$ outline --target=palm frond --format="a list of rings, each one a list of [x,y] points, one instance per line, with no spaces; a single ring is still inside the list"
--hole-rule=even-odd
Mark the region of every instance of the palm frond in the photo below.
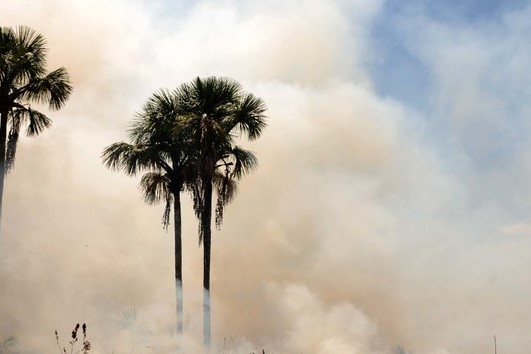
[[[5,174],[8,174],[14,166],[17,146],[18,144],[18,140],[20,128],[20,119],[12,119],[11,126],[7,139],[7,144],[5,162]]]
[[[201,83],[199,92],[198,93],[202,99],[204,113],[214,115],[214,118],[220,120],[226,115],[230,113],[239,100],[242,92],[242,88],[240,84],[233,79],[221,77],[208,77],[204,79],[196,78],[196,82],[197,84]]]
[[[265,117],[266,106],[263,100],[251,94],[246,94],[242,101],[238,105],[233,115],[228,120],[229,128],[231,131],[233,127],[238,129],[246,135],[249,140],[255,140],[260,136],[263,129],[266,126]]]
[[[19,26],[14,30],[13,30],[15,37],[17,40],[17,48],[22,52],[30,52],[39,57],[44,59],[47,51],[45,38],[40,34],[39,34],[31,28],[26,26]]]
[[[200,179],[196,179],[193,183],[186,183],[185,187],[187,191],[191,194],[193,204],[193,208],[195,215],[199,218],[203,209],[204,202],[203,200],[202,189],[202,185]]]
[[[9,116],[10,128],[7,139],[5,167],[6,175],[14,166],[19,135],[21,126],[29,121],[26,133],[29,136],[34,136],[39,134],[46,128],[51,127],[51,121],[47,116],[40,112],[21,105],[17,105],[17,108],[13,110]]]
[[[163,227],[166,231],[167,230],[170,224],[170,220],[171,208],[172,198],[166,198],[164,213],[163,212],[162,221]]]
[[[131,141],[135,144],[159,144],[166,145],[169,150],[173,144],[175,147],[175,140],[172,134],[172,129],[177,123],[177,107],[171,92],[167,90],[161,89],[152,95],[144,105],[141,111],[137,113],[128,131]]]
[[[16,62],[16,55],[12,52],[12,48],[16,47],[16,40],[13,29],[9,27],[0,27],[0,92],[5,94],[9,93],[9,85],[15,76],[12,72],[12,68]]]
[[[231,149],[230,154],[231,157],[234,161],[234,166],[232,170],[232,174],[236,179],[240,179],[242,176],[251,172],[258,166],[258,160],[253,152],[244,149],[238,146],[235,146]]]
[[[170,185],[171,181],[166,174],[155,172],[151,172],[143,175],[140,182],[139,186],[142,192],[143,198],[147,204],[152,205],[160,202],[161,201],[165,201],[165,208],[162,219],[162,222],[165,229],[169,226],[171,208],[171,204],[174,197],[171,191]]]
[[[230,172],[230,168],[226,167],[223,173],[219,172],[215,173],[213,180],[214,186],[216,187],[217,195],[217,200],[215,212],[215,224],[218,229],[220,228],[223,220],[225,206],[229,203],[235,198],[237,191],[237,181],[231,177]]]
[[[219,198],[225,205],[230,203],[235,199],[238,189],[238,181],[232,177],[231,179],[230,170],[228,170],[223,173],[217,172],[214,177],[213,182],[217,192]]]
[[[241,84],[229,78],[210,77],[204,78],[198,77],[191,82],[182,84],[174,91],[181,113],[188,113],[193,112],[199,116],[205,114],[213,119],[220,120],[226,115],[230,114],[239,100],[242,90]]]
[[[142,176],[139,186],[142,192],[143,199],[149,206],[164,201],[165,203],[162,219],[163,228],[167,230],[170,223],[171,206],[173,201],[174,196],[171,190],[171,179],[167,176],[169,175],[156,172],[150,172]]]
[[[24,110],[20,110],[20,118],[21,122],[29,121],[29,123],[26,132],[26,136],[35,136],[41,133],[45,129],[51,127],[52,124],[52,120],[42,113],[36,110],[30,109],[32,108],[28,108]]]
[[[141,151],[136,147],[134,145],[123,142],[117,142],[105,148],[101,156],[105,165],[112,170],[120,170],[129,175],[134,175],[145,167],[142,163]]]
[[[16,88],[22,86],[33,78],[42,76],[45,72],[46,60],[46,43],[44,37],[28,27],[20,26],[14,29],[9,27],[2,27],[0,38],[0,53],[2,53],[2,59],[0,62],[2,75],[0,76],[4,85],[2,92],[7,93],[6,88],[11,87]]]
[[[69,76],[65,68],[62,67],[41,78],[32,80],[25,88],[24,93],[20,98],[44,104],[48,104],[50,109],[57,110],[61,108],[69,97],[73,89],[69,80]]]
[[[143,175],[140,182],[139,186],[142,192],[143,199],[147,204],[152,205],[158,203],[163,200],[166,200],[169,195],[171,195],[170,186],[170,181],[167,175],[159,172],[150,172]]]
[[[175,103],[174,98],[169,90],[165,89],[160,89],[151,96],[143,107],[143,111],[150,117],[155,117],[163,119],[168,119],[177,112],[175,112],[176,107]]]

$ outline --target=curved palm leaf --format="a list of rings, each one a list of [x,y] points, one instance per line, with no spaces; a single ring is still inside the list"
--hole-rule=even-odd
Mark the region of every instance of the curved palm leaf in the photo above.
[[[16,151],[17,147],[20,128],[20,120],[16,120],[12,123],[7,139],[7,143],[5,159],[5,173],[7,174],[14,166]]]
[[[173,194],[170,187],[171,181],[166,174],[155,172],[150,172],[143,175],[139,185],[142,192],[142,195],[145,202],[150,205],[156,204],[162,201],[165,201],[165,207],[162,219],[163,228],[167,229],[170,223],[171,205],[173,201]]]
[[[28,122],[26,133],[27,136],[33,136],[37,135],[45,129],[51,126],[52,122],[47,116],[40,112],[21,106],[13,110],[11,115],[9,118],[10,128],[7,139],[6,155],[5,160],[5,169],[7,174],[14,166],[18,139],[21,125]]]
[[[157,142],[161,144],[165,143],[170,145],[175,140],[171,133],[176,123],[177,114],[176,109],[176,105],[170,92],[166,90],[160,90],[153,94],[144,105],[133,121],[129,130],[129,136],[134,144],[145,144]]]
[[[217,192],[217,200],[215,212],[215,224],[218,230],[220,229],[223,219],[225,206],[231,202],[235,197],[237,193],[237,188],[238,186],[237,181],[230,176],[230,169],[226,168],[225,172],[218,172],[214,174],[213,183]]]
[[[68,73],[64,67],[58,69],[41,78],[38,78],[27,84],[23,90],[21,88],[20,99],[36,102],[42,104],[48,104],[50,109],[57,110],[62,107],[72,92],[72,86],[70,85]]]
[[[123,142],[119,142],[111,145],[104,149],[102,156],[104,164],[109,168],[113,170],[120,170],[129,175],[135,175],[144,167],[142,163],[141,154],[138,148],[131,144]]]
[[[161,201],[169,199],[171,194],[169,186],[170,181],[167,175],[163,173],[157,172],[148,172],[142,176],[139,186],[142,191],[142,195],[144,200],[147,204],[152,205],[159,203]]]
[[[45,67],[46,43],[44,37],[28,27],[20,26],[14,29],[9,27],[0,27],[0,52],[2,59],[0,62],[1,82],[0,86],[2,94],[7,94],[14,88],[18,88],[28,81],[35,77],[39,77],[45,74]]]
[[[227,129],[231,130],[235,128],[239,129],[242,133],[246,135],[249,140],[255,140],[260,136],[263,129],[266,125],[265,120],[265,115],[266,107],[263,100],[251,94],[246,94],[236,108],[234,113],[227,121]]]
[[[232,176],[237,179],[239,179],[244,175],[249,173],[256,169],[258,165],[258,161],[256,157],[252,151],[245,150],[238,146],[234,146],[230,151],[230,158],[234,160],[234,167],[232,170]]]
[[[47,128],[51,127],[52,123],[51,119],[44,114],[36,110],[21,105],[17,105],[11,112],[9,123],[12,125],[18,124],[17,125],[27,124],[27,128],[26,133],[27,136],[33,136],[37,135]]]

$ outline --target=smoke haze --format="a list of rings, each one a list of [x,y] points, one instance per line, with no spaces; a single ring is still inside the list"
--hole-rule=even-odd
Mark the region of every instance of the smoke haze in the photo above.
[[[526,353],[531,344],[530,262],[531,230],[531,150],[525,142],[531,133],[529,96],[530,6],[499,13],[498,21],[475,26],[459,23],[449,24],[412,5],[394,18],[406,47],[418,57],[431,80],[428,91],[411,87],[430,108],[380,92],[371,64],[381,60],[372,28],[394,2],[357,0],[233,1],[68,1],[0,1],[1,26],[28,25],[48,39],[50,69],[66,66],[75,91],[63,110],[49,113],[55,125],[36,139],[21,137],[15,167],[6,180],[0,249],[0,340],[15,334],[24,353],[51,353],[57,350],[53,330],[59,330],[64,346],[75,322],[86,322],[94,353],[165,353],[174,349],[174,306],[173,235],[161,228],[162,206],[150,207],[142,203],[137,188],[138,179],[104,169],[99,156],[106,145],[125,139],[127,124],[151,93],[162,87],[172,88],[197,76],[230,76],[268,103],[268,126],[260,140],[241,144],[256,152],[261,167],[241,181],[237,198],[227,209],[222,229],[212,234],[212,329],[216,352],[326,353],[389,354],[400,346],[415,354],[483,353],[492,351],[494,333],[503,352]],[[197,238],[197,224],[187,199],[183,209],[185,352],[200,352],[202,322],[202,257]]]

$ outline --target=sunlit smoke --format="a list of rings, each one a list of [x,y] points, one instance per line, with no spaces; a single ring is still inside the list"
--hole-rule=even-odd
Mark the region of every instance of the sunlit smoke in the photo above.
[[[395,354],[401,346],[406,354],[448,354],[490,352],[493,332],[508,349],[528,348],[531,327],[528,278],[529,221],[512,219],[500,206],[477,198],[481,193],[469,181],[478,181],[493,198],[529,177],[530,169],[514,182],[502,172],[492,173],[488,185],[465,155],[448,156],[438,151],[416,110],[375,92],[365,64],[378,59],[370,49],[369,27],[385,2],[379,1],[185,1],[173,6],[165,1],[18,1],[0,4],[2,26],[29,25],[48,38],[50,67],[65,66],[71,74],[75,92],[63,111],[50,113],[55,125],[40,137],[20,140],[15,170],[7,178],[0,250],[0,341],[16,335],[21,352],[50,353],[56,351],[55,328],[66,341],[74,324],[86,322],[94,353],[166,353],[180,349],[191,354],[203,351],[202,249],[198,247],[197,226],[189,200],[183,201],[183,294],[173,280],[173,235],[159,224],[163,207],[144,206],[136,186],[139,180],[105,170],[99,156],[106,145],[126,138],[126,126],[152,92],[162,87],[171,89],[196,76],[231,76],[268,104],[268,125],[259,141],[240,143],[257,153],[260,167],[240,182],[237,199],[228,206],[221,231],[213,231],[212,246],[212,353],[324,353]],[[446,61],[457,57],[442,50],[453,43],[446,29],[416,17],[429,31],[419,34],[427,65],[433,64],[440,105],[451,103],[452,120],[458,110],[471,120],[486,112],[476,106],[474,87],[458,79],[469,72],[451,72],[451,82],[445,80]],[[184,335],[178,344],[176,336],[175,305],[183,298]],[[507,31],[516,48],[521,45],[513,31]],[[530,194],[527,186],[519,203],[523,205]],[[458,52],[467,58],[466,44]]]

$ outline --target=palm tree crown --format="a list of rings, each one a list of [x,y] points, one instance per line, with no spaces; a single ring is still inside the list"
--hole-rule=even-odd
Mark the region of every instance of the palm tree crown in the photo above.
[[[19,132],[22,125],[27,124],[26,135],[33,136],[38,134],[51,125],[51,120],[44,114],[32,108],[30,103],[47,104],[51,110],[56,110],[62,107],[72,92],[72,88],[66,69],[62,67],[46,74],[46,43],[44,37],[27,27],[21,26],[14,29],[7,27],[0,27],[0,112],[2,116],[1,138],[3,143],[0,147],[0,163],[5,164],[3,172],[7,173],[13,167]],[[9,134],[6,147],[6,137],[9,124]]]
[[[166,90],[162,90],[152,95],[132,123],[129,130],[129,139],[131,143],[121,142],[115,143],[106,148],[102,155],[104,163],[111,169],[120,170],[129,175],[133,176],[141,172],[146,172],[141,179],[140,186],[145,202],[149,204],[155,204],[161,201],[166,201],[166,207],[162,222],[166,228],[169,223],[169,215],[174,195],[179,194],[183,189],[190,178],[191,158],[187,151],[183,136],[174,134],[177,117],[177,109],[174,97]]]
[[[242,86],[237,82],[229,78],[209,77],[204,79],[198,78],[189,83],[182,84],[176,91],[179,108],[179,116],[180,122],[177,133],[181,133],[184,129],[196,154],[196,166],[198,178],[196,189],[203,189],[205,183],[214,185],[218,193],[218,201],[216,209],[216,225],[220,226],[223,216],[223,206],[233,198],[236,190],[236,181],[257,166],[257,159],[251,151],[245,150],[235,144],[237,138],[244,136],[251,140],[258,138],[266,124],[264,115],[266,108],[265,103],[260,99],[249,93],[244,92]],[[200,193],[195,193],[194,197],[196,213],[201,214],[204,207],[205,196]],[[200,242],[203,236],[201,229],[200,236]]]

